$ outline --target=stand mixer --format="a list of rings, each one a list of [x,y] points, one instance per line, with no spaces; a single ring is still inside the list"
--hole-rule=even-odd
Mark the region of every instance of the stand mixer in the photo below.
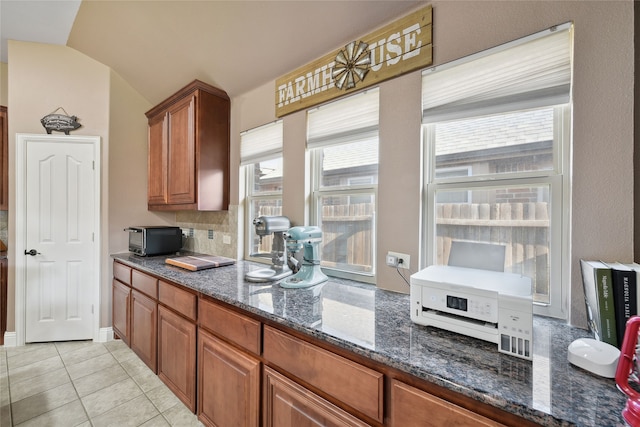
[[[292,255],[302,249],[304,250],[302,264],[296,274],[281,281],[280,286],[287,288],[307,288],[324,282],[329,279],[321,270],[320,266],[319,245],[322,240],[322,232],[320,228],[316,226],[299,226],[289,229],[285,235],[286,243],[288,250]]]
[[[284,234],[291,226],[289,219],[284,216],[261,216],[253,220],[256,233],[259,236],[261,244],[264,236],[273,235],[273,240],[270,254],[252,254],[252,256],[258,256],[271,257],[272,264],[269,268],[265,268],[252,271],[245,274],[245,280],[252,282],[270,282],[279,280],[292,274],[292,270],[288,266],[288,257]]]

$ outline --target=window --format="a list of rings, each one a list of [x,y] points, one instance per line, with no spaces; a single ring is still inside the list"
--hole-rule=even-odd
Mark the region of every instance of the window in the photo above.
[[[378,176],[378,151],[379,89],[373,89],[308,111],[308,131],[307,146],[311,154],[312,191],[312,222],[323,229],[321,264],[328,274],[363,281],[373,282],[375,273],[375,219]]]
[[[245,258],[253,258],[257,261],[265,259],[256,255],[270,253],[272,242],[272,236],[266,236],[261,239],[255,234],[253,219],[262,216],[282,215],[283,162],[282,157],[282,149],[283,129],[282,120],[241,133],[241,164],[245,169],[246,175],[245,236],[247,236],[247,243],[245,247]]]
[[[563,268],[569,262],[567,233],[570,207],[568,162],[570,141],[571,26],[566,24],[423,73],[423,131],[425,147],[425,191],[424,209],[426,264],[448,264],[452,242],[463,241],[503,245],[505,249],[504,271],[526,275],[532,279],[536,313],[559,317],[566,317]]]

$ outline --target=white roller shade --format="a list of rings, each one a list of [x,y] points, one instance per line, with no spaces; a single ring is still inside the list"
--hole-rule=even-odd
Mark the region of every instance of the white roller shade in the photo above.
[[[241,145],[240,149],[241,165],[245,165],[275,158],[282,154],[283,138],[283,126],[282,119],[278,121],[261,126],[241,133]]]
[[[436,68],[427,70],[423,74],[422,98],[423,102],[423,122],[427,123],[517,110],[566,103],[570,102],[571,72],[571,24],[565,24],[552,30],[547,30]]]
[[[377,138],[379,117],[379,91],[377,88],[308,111],[308,126],[307,145],[309,149],[353,141],[354,139]]]

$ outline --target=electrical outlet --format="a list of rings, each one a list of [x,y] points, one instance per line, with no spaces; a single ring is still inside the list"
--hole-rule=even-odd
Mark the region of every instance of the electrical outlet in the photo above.
[[[386,264],[391,267],[397,267],[398,265],[398,259],[395,255],[387,254],[386,259]]]
[[[388,266],[406,269],[410,269],[410,255],[406,254],[388,251],[386,258],[386,262]]]

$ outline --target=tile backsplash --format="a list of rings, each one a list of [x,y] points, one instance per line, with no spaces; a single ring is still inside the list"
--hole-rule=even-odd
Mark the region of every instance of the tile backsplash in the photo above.
[[[230,206],[228,211],[210,212],[179,212],[176,216],[177,225],[182,228],[183,232],[186,237],[184,249],[207,254],[224,256],[236,259],[238,245],[237,242],[238,206]],[[8,242],[8,211],[0,211],[0,238],[6,245]]]
[[[8,243],[8,211],[0,211],[0,240],[6,244]]]
[[[183,249],[196,252],[212,255],[219,255],[236,259],[238,246],[237,242],[238,212],[238,205],[230,205],[228,211],[181,211],[176,214],[176,225],[182,228],[184,237],[185,236]]]

